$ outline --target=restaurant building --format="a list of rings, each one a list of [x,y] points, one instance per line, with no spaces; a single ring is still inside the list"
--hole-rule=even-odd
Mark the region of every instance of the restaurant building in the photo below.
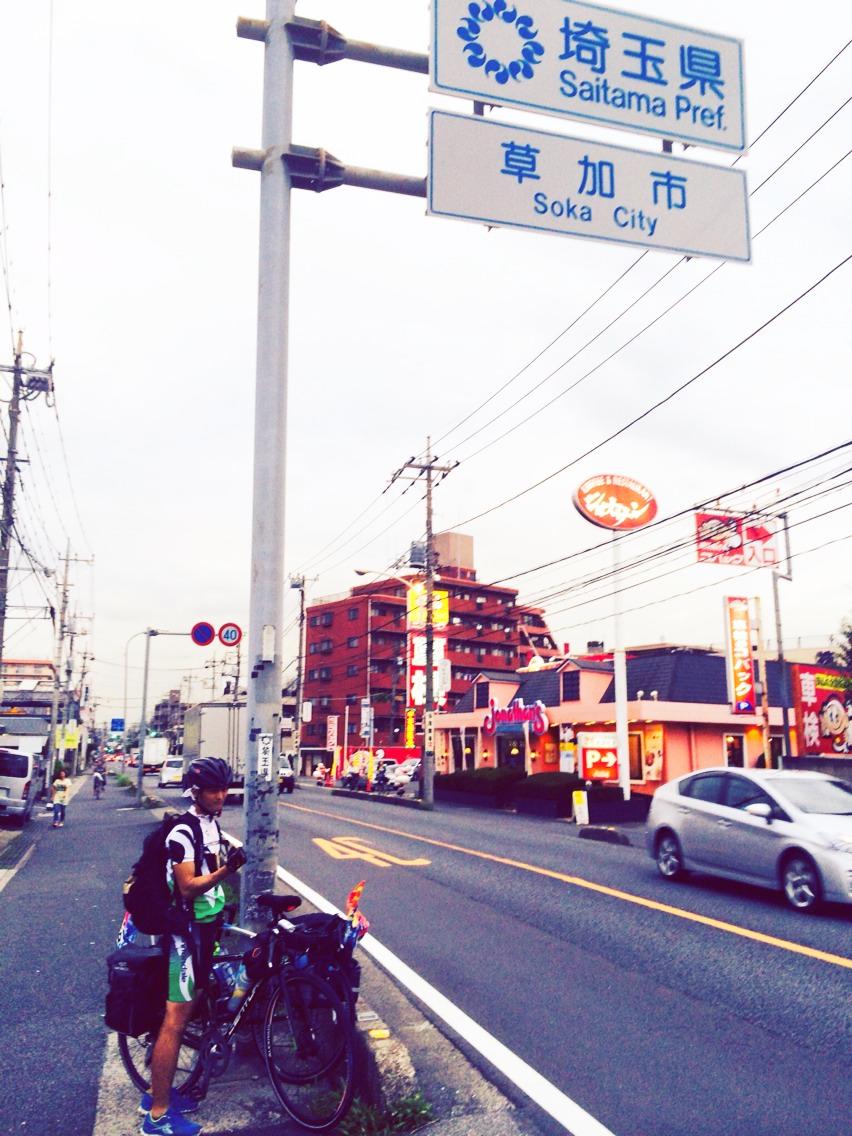
[[[436,721],[436,769],[444,773],[466,768],[508,766],[523,769],[528,773],[577,772],[588,780],[617,782],[613,667],[610,659],[576,657],[536,663],[510,676],[484,669],[452,711],[439,714]],[[765,746],[765,719],[760,698],[755,707],[738,707],[729,692],[728,661],[723,653],[688,646],[658,645],[627,650],[627,706],[631,791],[650,794],[662,783],[692,770],[719,765],[751,767],[762,763]],[[774,762],[852,775],[852,715],[841,672],[827,668],[786,666],[786,693],[782,699],[782,673],[778,661],[767,662],[769,746]]]

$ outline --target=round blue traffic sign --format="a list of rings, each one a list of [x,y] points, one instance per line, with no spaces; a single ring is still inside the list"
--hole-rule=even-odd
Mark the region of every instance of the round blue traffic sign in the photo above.
[[[190,633],[192,640],[196,645],[203,646],[207,646],[214,640],[216,633],[214,627],[210,623],[201,621],[195,624],[192,628]]]

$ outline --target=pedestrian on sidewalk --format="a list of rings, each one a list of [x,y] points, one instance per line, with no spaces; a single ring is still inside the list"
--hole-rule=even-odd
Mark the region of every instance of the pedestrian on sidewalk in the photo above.
[[[70,783],[67,779],[65,768],[61,768],[52,785],[53,819],[53,828],[64,826],[66,807]]]
[[[164,936],[168,952],[168,989],[164,1020],[153,1048],[151,1060],[151,1094],[144,1094],[139,1109],[145,1113],[140,1133],[147,1136],[197,1136],[202,1127],[183,1115],[195,1109],[197,1102],[179,1095],[172,1088],[184,1029],[191,1016],[196,1000],[210,973],[215,944],[221,925],[225,899],[222,883],[226,876],[239,870],[245,861],[245,852],[224,842],[216,818],[221,814],[231,777],[230,767],[222,758],[199,758],[190,763],[185,778],[186,792],[193,800],[192,806],[167,836],[166,879],[177,905],[187,911],[189,934]],[[196,848],[199,830],[203,848]]]

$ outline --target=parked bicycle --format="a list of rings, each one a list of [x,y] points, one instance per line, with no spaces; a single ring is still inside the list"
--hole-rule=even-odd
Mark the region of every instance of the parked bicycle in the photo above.
[[[235,1035],[240,1026],[249,1026],[264,1061],[273,1091],[283,1108],[302,1126],[315,1132],[330,1129],[350,1110],[354,1092],[354,1025],[361,970],[353,956],[355,946],[369,926],[359,909],[363,881],[348,895],[346,918],[321,914],[287,917],[302,903],[298,896],[263,893],[256,903],[270,913],[267,928],[256,935],[231,923],[222,930],[252,941],[246,952],[215,955],[211,978],[183,1035],[175,1086],[180,1093],[204,1097],[211,1078],[224,1074],[233,1052]],[[150,1062],[157,1029],[134,1036],[120,1032],[118,1042],[122,1062],[133,1083],[144,1092],[150,1088]]]

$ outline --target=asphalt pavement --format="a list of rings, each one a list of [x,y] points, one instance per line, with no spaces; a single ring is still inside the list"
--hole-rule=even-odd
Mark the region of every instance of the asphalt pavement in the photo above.
[[[122,1068],[114,1036],[104,1029],[102,1018],[108,956],[122,918],[121,885],[158,813],[135,806],[134,797],[110,783],[102,800],[94,801],[88,775],[75,779],[63,829],[52,829],[50,811],[40,806],[23,832],[0,825],[0,985],[4,998],[0,1029],[0,1134],[128,1136],[139,1129],[138,1097]],[[518,1102],[503,1093],[435,1027],[389,977],[362,954],[361,1031],[384,1027],[390,1038],[373,1043],[374,1090],[398,1098],[420,1090],[432,1106],[434,1119],[422,1131],[432,1136],[532,1136],[540,1130]],[[282,1135],[304,1131],[280,1115],[258,1058],[240,1048],[225,1078],[214,1083],[199,1115],[208,1134]]]

